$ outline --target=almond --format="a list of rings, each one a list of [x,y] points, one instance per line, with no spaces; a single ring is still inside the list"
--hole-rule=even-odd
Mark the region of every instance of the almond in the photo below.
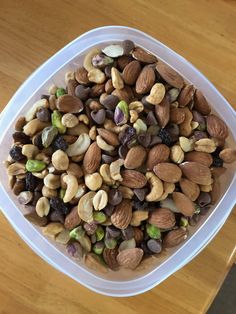
[[[155,82],[155,73],[152,67],[148,66],[145,66],[140,73],[137,79],[136,84],[136,92],[139,94],[144,94],[148,93],[151,89]]]
[[[114,226],[120,229],[124,229],[128,227],[132,218],[132,204],[130,200],[124,199],[120,204],[116,206],[114,211],[112,215],[111,216],[111,221]]]
[[[185,111],[181,108],[171,108],[170,111],[170,122],[177,124],[179,124],[183,122],[185,118]]]
[[[105,248],[103,251],[103,257],[105,262],[108,266],[110,269],[114,270],[118,268],[118,266],[119,266],[117,261],[116,258],[118,254],[118,250],[117,248],[113,249],[111,249]]]
[[[85,257],[85,263],[89,268],[94,270],[98,272],[105,273],[109,270],[104,266],[104,265],[101,260],[96,254],[92,253],[87,253]]]
[[[121,175],[123,179],[121,183],[123,185],[132,189],[133,188],[140,188],[144,187],[147,183],[147,179],[146,179],[145,175],[140,172],[133,170],[123,170],[121,173]]]
[[[82,111],[84,107],[82,102],[78,97],[66,94],[59,97],[56,102],[57,109],[64,113],[78,113]]]
[[[196,90],[194,97],[194,109],[195,109],[199,112],[204,115],[209,115],[211,111],[211,109],[206,99],[200,90]]]
[[[135,47],[133,51],[132,50],[132,54],[133,58],[141,62],[146,63],[155,63],[157,60],[157,58],[153,55],[149,53],[145,50],[139,47]]]
[[[134,60],[126,65],[124,69],[122,75],[123,73],[123,78],[124,82],[128,85],[134,85],[140,73],[142,68],[141,67],[140,63],[138,61]]]
[[[147,161],[147,168],[148,170],[152,170],[154,166],[161,162],[167,161],[169,157],[170,153],[170,149],[167,145],[163,144],[157,144],[151,148],[148,154]]]
[[[168,100],[167,97],[164,97],[164,98],[160,104],[159,105],[155,105],[155,114],[158,122],[161,127],[164,128],[167,124],[169,122],[170,116],[170,105]]]
[[[66,229],[71,230],[80,224],[81,220],[78,214],[78,210],[76,205],[67,216],[66,216],[64,225]]]
[[[211,154],[204,152],[193,151],[185,154],[185,160],[188,161],[197,162],[202,164],[208,167],[210,167],[213,161]]]
[[[171,163],[163,162],[158,164],[153,168],[154,173],[162,180],[166,182],[173,183],[175,183],[179,181],[182,175],[182,172],[180,168],[176,165]]]
[[[81,67],[77,69],[75,73],[75,78],[77,82],[83,85],[88,85],[90,83],[88,77],[88,71],[83,67]]]
[[[180,107],[184,107],[188,105],[192,100],[194,95],[194,86],[192,85],[186,85],[181,91],[178,98],[178,102]]]
[[[207,124],[207,130],[211,137],[224,140],[225,139],[227,138],[228,134],[228,129],[224,121],[218,117],[212,114],[206,117]]]
[[[90,174],[94,173],[97,170],[100,165],[101,159],[101,150],[98,146],[96,142],[93,142],[89,147],[84,156],[83,163],[84,168],[85,172],[89,173]]]
[[[138,266],[142,259],[143,255],[143,250],[139,248],[132,248],[130,249],[126,249],[120,252],[117,256],[117,261],[119,265],[125,268],[131,269],[135,269]]]
[[[130,56],[122,55],[124,56],[120,56],[117,60],[117,66],[119,69],[119,70],[123,71],[126,66],[131,62],[132,62],[133,58]]]
[[[196,162],[185,162],[179,165],[185,177],[186,177],[191,181],[195,183],[203,185],[207,185],[211,184],[211,174],[210,169],[206,166],[200,163]]]
[[[128,103],[130,103],[134,98],[133,92],[130,86],[125,86],[124,88],[119,90],[117,89],[115,89],[112,93],[112,95],[116,96],[120,99],[118,100],[123,100]]]
[[[185,178],[182,178],[179,183],[182,191],[191,201],[195,201],[198,197],[200,193],[200,189],[198,185],[195,183]]]
[[[146,158],[147,154],[145,149],[140,145],[139,145],[131,148],[128,152],[125,159],[124,164],[125,168],[130,169],[135,169],[140,167],[144,162]]]
[[[168,232],[166,236],[165,236],[163,241],[163,245],[165,248],[169,248],[174,247],[178,245],[185,240],[186,240],[187,236],[187,231],[181,228],[173,230],[172,230]]]
[[[156,66],[156,69],[163,79],[170,85],[179,89],[183,87],[184,83],[184,81],[181,75],[174,70],[166,64],[163,63],[159,61]]]
[[[162,229],[167,229],[172,228],[175,224],[176,223],[174,214],[170,209],[166,208],[158,208],[151,212],[148,220],[149,223],[154,225]]]
[[[224,149],[220,152],[219,157],[226,163],[231,163],[235,161],[236,159],[236,150],[231,148],[228,148]]]
[[[115,146],[119,146],[120,143],[118,138],[117,134],[116,134],[113,132],[102,128],[98,128],[100,129],[97,129],[98,134],[110,145]]]

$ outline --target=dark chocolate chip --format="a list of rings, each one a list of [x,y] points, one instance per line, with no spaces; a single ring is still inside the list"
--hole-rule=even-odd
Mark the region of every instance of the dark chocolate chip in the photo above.
[[[110,191],[109,189],[108,196],[108,203],[115,206],[121,203],[122,199],[123,199],[122,194],[118,189],[111,189]]]

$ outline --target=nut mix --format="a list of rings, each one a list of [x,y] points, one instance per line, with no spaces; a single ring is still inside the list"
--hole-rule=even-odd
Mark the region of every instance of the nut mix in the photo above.
[[[227,124],[213,113],[204,95],[173,69],[142,48],[135,46],[132,41],[126,40],[121,43],[109,45],[103,49],[95,48],[88,52],[81,67],[65,74],[66,88],[51,86],[48,95],[37,101],[25,115],[17,120],[13,137],[14,142],[6,162],[10,185],[20,204],[32,207],[32,212],[24,216],[31,222],[41,227],[43,234],[66,246],[67,252],[71,257],[84,260],[88,267],[102,271],[116,270],[121,267],[135,269],[147,255],[159,254],[164,250],[178,245],[187,238],[189,226],[196,225],[202,216],[216,200],[216,191],[219,191],[217,177],[225,171],[224,164],[236,161],[236,149],[224,147],[228,132]]]

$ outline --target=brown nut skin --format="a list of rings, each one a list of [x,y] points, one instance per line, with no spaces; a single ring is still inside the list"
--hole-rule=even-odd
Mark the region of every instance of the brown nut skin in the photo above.
[[[173,230],[172,230],[167,233],[167,234],[164,238],[163,243],[163,247],[165,248],[169,248],[174,247],[178,245],[184,241],[187,237],[187,231],[181,228]]]
[[[112,215],[111,216],[111,221],[114,226],[120,229],[124,229],[128,227],[132,218],[132,204],[130,200],[127,199],[123,199],[121,203],[116,206],[114,211]]]
[[[151,148],[148,154],[147,161],[147,168],[148,170],[152,170],[155,165],[161,162],[164,162],[168,160],[170,153],[170,149],[167,145],[163,144],[157,144]]]
[[[148,221],[149,223],[154,225],[159,228],[164,229],[168,229],[174,227],[174,226],[176,222],[174,213],[169,209],[167,208],[158,208],[150,212]]]
[[[173,183],[175,183],[179,181],[182,175],[182,172],[180,168],[176,165],[171,163],[163,162],[158,164],[153,168],[154,173],[162,180],[166,182]]]
[[[90,174],[95,173],[99,166],[100,166],[101,158],[101,150],[98,146],[96,142],[93,142],[89,147],[87,151],[84,156],[83,163],[84,171]]]
[[[144,162],[146,158],[147,154],[145,149],[142,146],[138,145],[139,146],[135,146],[130,149],[127,154],[124,163],[124,165],[126,169],[136,169],[140,167]]]
[[[123,170],[121,173],[121,175],[123,179],[121,182],[121,185],[123,185],[132,189],[133,188],[140,188],[144,187],[147,183],[147,179],[144,174],[135,170]]]
[[[190,216],[190,217],[194,214],[195,210],[195,208],[194,204],[185,194],[178,192],[173,192],[172,196],[173,198],[173,200],[176,206],[179,210],[180,212],[186,216]]]

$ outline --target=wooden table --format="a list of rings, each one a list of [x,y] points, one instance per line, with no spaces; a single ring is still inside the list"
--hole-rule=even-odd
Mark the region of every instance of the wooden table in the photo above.
[[[150,0],[91,1],[53,0],[1,0],[0,23],[0,110],[4,107],[14,92],[30,73],[55,52],[77,36],[90,29],[99,26],[116,24],[136,27],[155,37],[188,59],[208,77],[229,101],[231,104],[235,104],[236,94],[235,86],[236,42],[235,38],[236,22],[236,1],[210,0],[189,1],[191,0],[164,1]],[[24,242],[20,239],[4,217],[0,213],[0,254],[1,258],[0,279],[0,314],[73,313],[124,313],[128,314],[139,313],[179,314],[188,313],[205,313],[216,294],[234,259],[236,236],[236,210],[234,210],[220,232],[198,257],[157,287],[142,295],[129,298],[116,299],[95,294],[54,269],[34,254]]]

